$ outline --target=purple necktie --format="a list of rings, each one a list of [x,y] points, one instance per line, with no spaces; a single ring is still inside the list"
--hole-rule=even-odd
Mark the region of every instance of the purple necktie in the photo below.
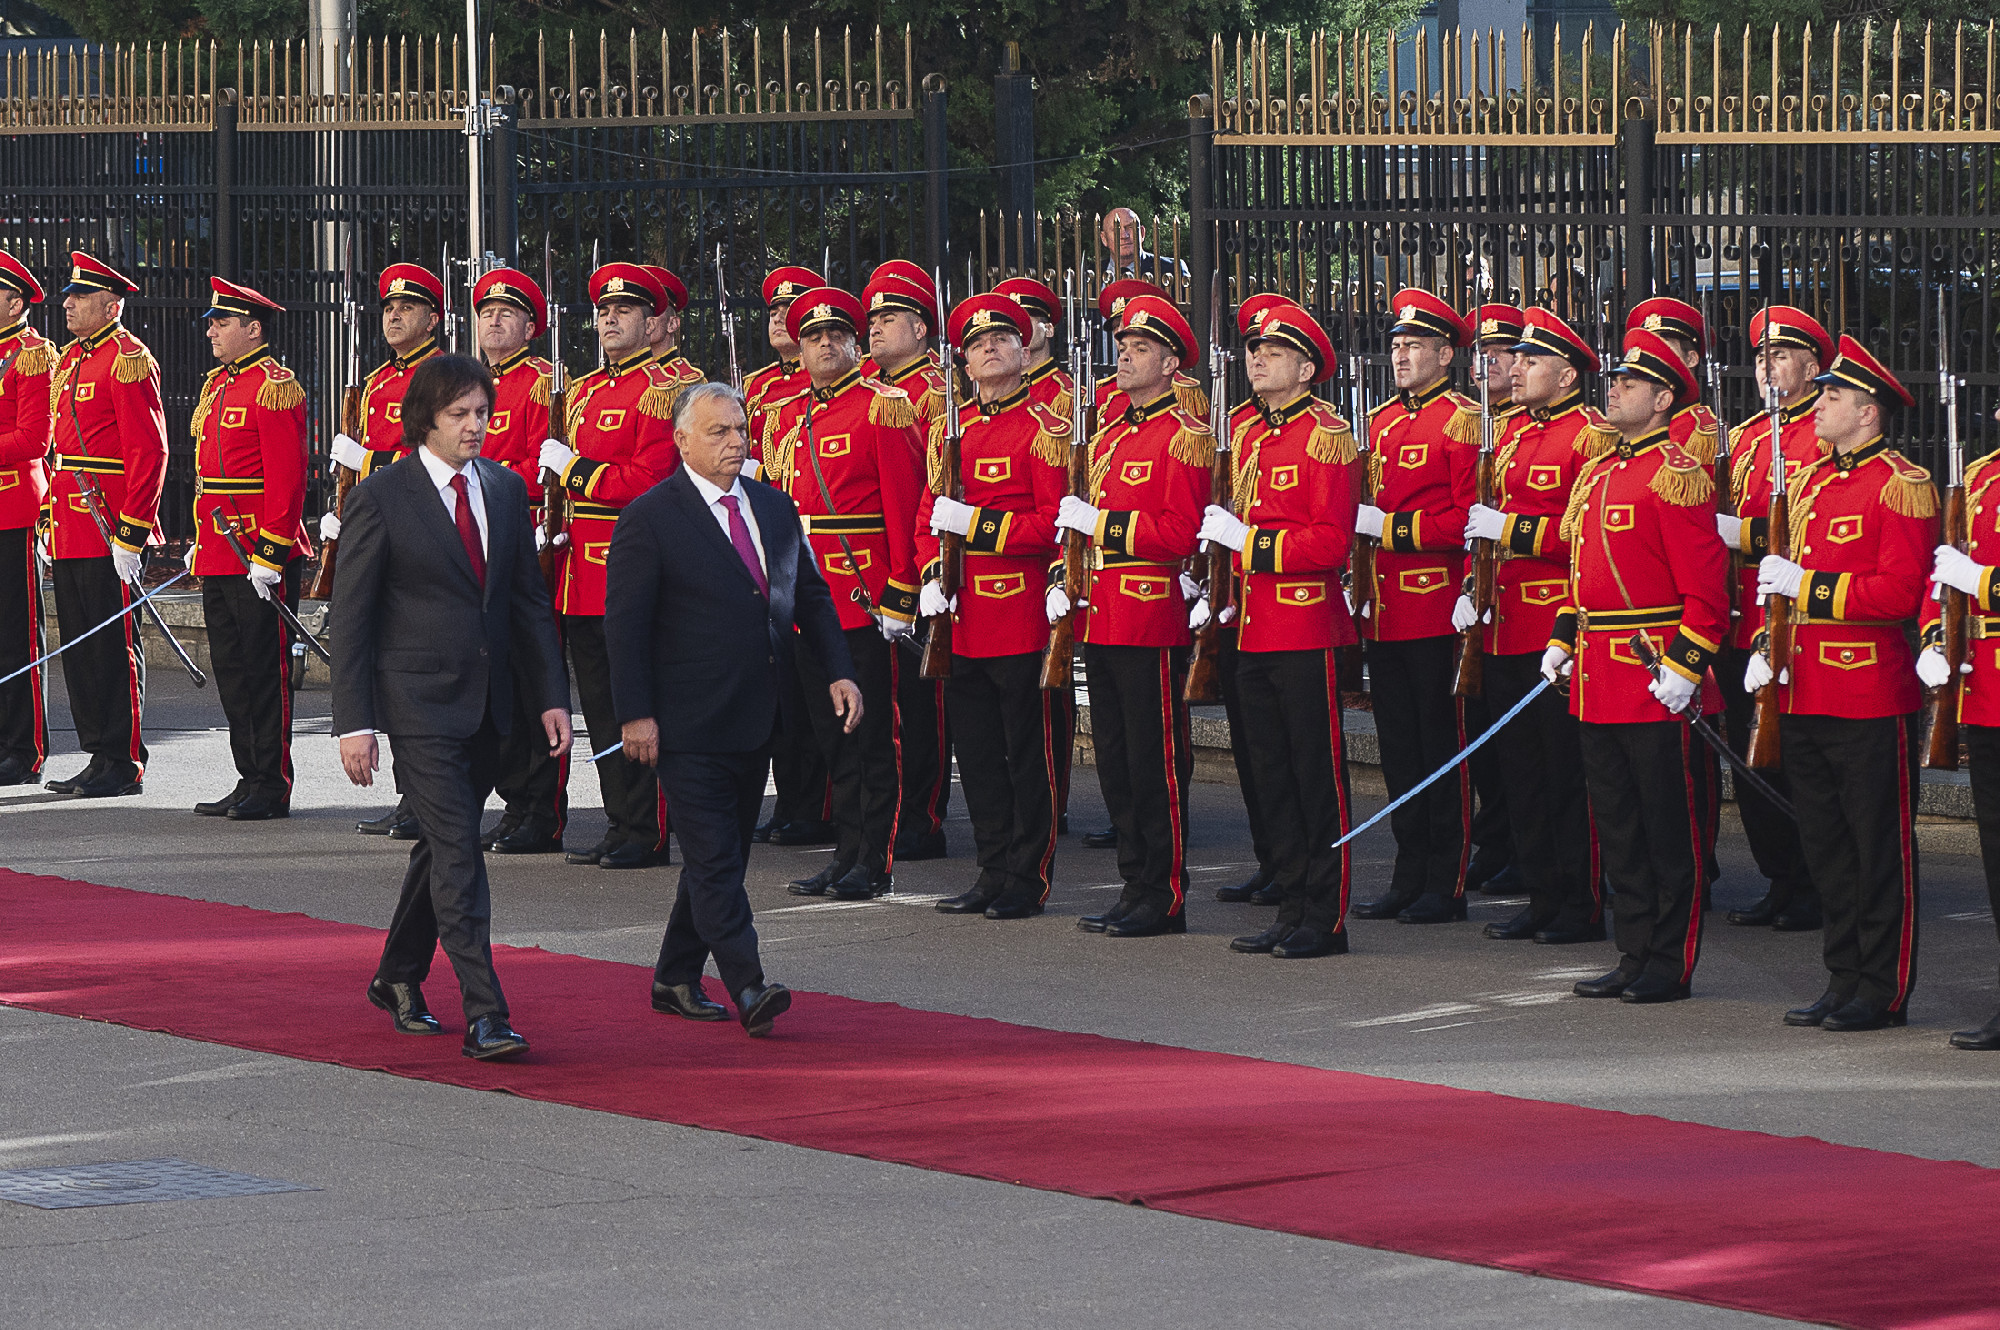
[[[745,520],[740,511],[738,496],[731,494],[721,496],[719,501],[727,508],[730,540],[760,591],[768,599],[769,585]]]

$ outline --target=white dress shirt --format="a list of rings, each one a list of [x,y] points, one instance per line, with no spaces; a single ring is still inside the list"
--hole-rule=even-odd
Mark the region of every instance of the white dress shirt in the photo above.
[[[730,531],[730,513],[720,501],[726,493],[690,468],[686,468],[689,477],[721,528],[726,540]],[[746,524],[760,564],[768,576],[768,563],[761,537],[760,527],[748,501],[747,494],[739,476],[727,493],[737,499],[737,509]]]
[[[482,555],[490,554],[487,514],[483,499],[483,492],[477,467],[469,463],[457,471],[426,447],[420,446],[416,451],[445,508],[447,517],[456,531],[457,495],[451,484],[454,478],[462,474],[467,478],[468,500],[480,539]]]

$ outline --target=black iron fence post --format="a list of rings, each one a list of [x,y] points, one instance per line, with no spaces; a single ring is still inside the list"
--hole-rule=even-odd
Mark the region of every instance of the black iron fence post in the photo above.
[[[1020,70],[1020,44],[1007,42],[1001,70],[995,75],[995,114],[996,120],[995,161],[999,176],[997,202],[1000,217],[1030,215],[1035,211],[1033,162],[1035,157],[1032,76]]]
[[[1212,165],[1214,122],[1209,96],[1198,95],[1190,99],[1188,126],[1189,194],[1189,238],[1190,302],[1193,326],[1197,336],[1207,339],[1211,323],[1211,298],[1217,259],[1214,248],[1215,228],[1212,218]],[[1223,385],[1208,384],[1211,396],[1223,390]]]
[[[947,96],[942,79],[934,75],[926,79],[923,106],[923,131],[926,180],[925,203],[925,225],[928,262],[934,271],[941,271],[946,265],[949,232],[948,225],[949,153],[948,147]]]
[[[518,267],[518,102],[513,87],[502,87],[499,92],[495,109],[490,176],[493,202],[490,210],[488,244],[503,264]]]
[[[1625,119],[1621,128],[1624,182],[1624,304],[1627,311],[1653,295],[1653,238],[1652,223],[1656,145],[1654,122],[1647,113],[1651,109],[1642,103],[1637,107],[1643,114]]]
[[[233,280],[238,276],[238,254],[236,238],[235,181],[238,100],[236,88],[225,88],[215,102],[212,138],[214,157],[214,198],[211,235],[211,265],[215,274]]]

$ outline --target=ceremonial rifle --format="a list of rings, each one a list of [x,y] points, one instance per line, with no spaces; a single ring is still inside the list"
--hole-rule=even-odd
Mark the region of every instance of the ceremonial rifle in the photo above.
[[[1350,292],[1345,315],[1349,388],[1352,403],[1350,416],[1358,443],[1357,457],[1360,467],[1360,502],[1371,503],[1374,497],[1369,477],[1371,473],[1371,431],[1366,413],[1362,378],[1363,360],[1358,346],[1354,305],[1359,293]],[[1375,546],[1371,539],[1357,532],[1354,536],[1350,561],[1350,598],[1356,622],[1372,617],[1376,607]]]
[[[1090,439],[1090,414],[1096,391],[1095,373],[1074,272],[1066,277],[1065,324],[1072,391],[1070,447],[1067,468],[1067,493],[1087,500]],[[1044,690],[1064,690],[1073,686],[1074,622],[1077,604],[1083,599],[1086,570],[1087,539],[1082,531],[1063,530],[1063,588],[1071,608],[1052,624],[1049,642],[1045,650],[1040,685]]]
[[[101,491],[93,475],[86,472],[75,472],[79,491],[109,552],[114,548],[113,529],[106,512]],[[207,679],[166,623],[154,601],[147,599],[143,602],[149,618],[175,654],[196,687],[205,687]],[[125,584],[135,596],[143,596],[139,578],[135,576]],[[74,396],[72,393],[71,410],[75,420]],[[82,440],[80,423],[77,427],[77,438]]]
[[[342,395],[340,431],[358,441],[363,434],[361,366],[361,339],[358,302],[355,297],[354,240],[350,230],[345,256],[342,318],[346,335],[346,377]],[[320,561],[313,581],[305,592],[306,598],[325,601],[330,598],[334,580],[338,538],[323,541]],[[357,471],[337,464],[333,511],[337,521],[344,508],[344,500],[360,477]]]
[[[1762,769],[1779,764],[1780,681],[1787,673],[1792,650],[1791,599],[1774,593],[1765,598],[1765,650],[1773,677],[1757,694],[1747,758],[1749,766]],[[1792,558],[1785,456],[1782,444],[1783,411],[1768,355],[1771,348],[1771,321],[1768,311],[1759,356],[1765,375],[1764,406],[1770,449],[1771,496],[1768,533],[1768,553],[1786,559]]]
[[[549,347],[551,367],[548,437],[567,444],[566,390],[567,378],[561,343],[562,307],[555,295],[552,279],[552,242],[549,235],[544,236],[544,287],[549,309]],[[544,539],[538,557],[542,573],[553,598],[561,578],[559,550],[568,518],[569,498],[556,472],[545,468],[541,475],[543,506],[542,530]]]
[[[1473,624],[1462,633],[1453,695],[1462,698],[1479,697],[1483,690],[1482,626],[1494,603],[1498,550],[1495,539],[1475,539],[1470,594],[1475,612]],[[1489,369],[1492,363],[1483,337],[1475,341],[1474,374],[1478,382],[1481,433],[1476,474],[1477,503],[1490,509],[1495,503],[1495,430],[1490,399]],[[1486,296],[1485,285],[1490,279],[1481,268],[1481,303]]]
[[[720,324],[726,340],[730,385],[740,398],[742,393],[743,381],[739,365],[736,316],[729,303],[723,260],[723,246],[718,242],[715,248],[716,287]]]
[[[960,464],[961,428],[957,398],[957,370],[948,347],[944,372],[944,431],[940,447],[940,495],[962,502],[964,498]],[[952,618],[949,611],[928,619],[928,632],[923,644],[918,676],[927,680],[949,679],[952,674]],[[948,603],[957,595],[962,585],[964,538],[960,534],[945,532],[939,535],[939,586]],[[950,308],[940,269],[933,273],[941,308]]]
[[[1702,348],[1705,382],[1711,410],[1715,416],[1718,439],[1715,463],[1715,485],[1719,512],[1733,516],[1735,507],[1731,486],[1731,469],[1732,465],[1725,421],[1721,368],[1716,351],[1720,341],[1715,332],[1711,286],[1702,291],[1704,332],[1709,340],[1708,346]]]
[[[1950,668],[1946,682],[1933,691],[1925,739],[1924,767],[1942,770],[1959,769],[1959,721],[1961,665],[1966,655],[1968,604],[1965,592],[1940,584],[1940,647]],[[1940,405],[1944,415],[1947,437],[1946,452],[1949,484],[1946,490],[1943,533],[1945,542],[1963,554],[1969,546],[1964,473],[1956,413],[1958,379],[1950,368],[1946,324],[1945,294],[1941,286],[1937,295],[1938,317]]]
[[[453,280],[449,243],[444,248],[442,264],[443,272],[442,277],[443,307],[441,311],[441,320],[447,351],[455,355],[458,350],[458,320],[451,301],[451,291]]]
[[[1201,553],[1206,562],[1201,582],[1211,610],[1208,621],[1196,632],[1182,699],[1190,703],[1212,703],[1222,699],[1218,665],[1222,647],[1222,625],[1225,609],[1234,607],[1237,596],[1231,550],[1216,542],[1206,542]],[[1222,346],[1223,279],[1219,267],[1214,274],[1211,294],[1210,363],[1210,424],[1215,443],[1211,482],[1213,504],[1233,512],[1233,462],[1230,433],[1231,422],[1226,402],[1227,377],[1231,356]]]

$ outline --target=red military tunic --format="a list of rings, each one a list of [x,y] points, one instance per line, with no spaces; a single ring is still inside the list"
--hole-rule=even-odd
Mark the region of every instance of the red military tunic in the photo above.
[[[302,524],[307,468],[307,408],[304,390],[292,372],[277,361],[265,346],[241,358],[209,371],[190,423],[195,445],[197,479],[193,513],[198,538],[193,572],[202,576],[242,575],[246,569],[223,533],[231,527],[254,561],[280,571],[295,554],[306,534]]]
[[[1734,512],[1743,520],[1736,576],[1736,618],[1730,645],[1748,649],[1765,621],[1762,599],[1756,594],[1758,564],[1769,551],[1769,519],[1771,508],[1771,458],[1768,417],[1760,413],[1731,432],[1729,443],[1730,498]],[[1781,409],[1781,435],[1788,479],[1817,462],[1824,452],[1814,427],[1814,412],[1821,390],[1816,384],[1795,404]]]
[[[1467,512],[1477,497],[1478,407],[1440,380],[1420,392],[1400,394],[1371,413],[1369,475],[1372,503],[1386,514],[1374,562],[1375,609],[1361,631],[1377,640],[1407,640],[1452,634],[1451,614],[1465,567],[1464,534]]]
[[[539,455],[542,444],[551,437],[549,426],[551,404],[553,365],[523,348],[492,368],[495,380],[495,398],[482,455],[515,471],[526,482],[530,507],[539,507],[543,498]]]
[[[846,630],[867,627],[872,618],[851,593],[865,583],[870,604],[887,617],[913,622],[916,618],[918,577],[915,519],[924,487],[924,441],[914,403],[905,391],[862,375],[858,367],[824,389],[808,389],[779,406],[776,441],[766,460],[769,482],[792,496]],[[817,471],[804,449],[808,446],[807,403],[811,403],[811,437],[819,463]],[[859,568],[850,568],[844,537]]]
[[[1859,719],[1910,714],[1921,705],[1921,689],[1903,627],[1924,609],[1939,530],[1937,493],[1928,473],[1878,439],[1848,455],[1829,454],[1797,475],[1789,487],[1794,560],[1808,570],[1796,601],[1789,683],[1779,685],[1782,711]]]
[[[370,455],[361,473],[362,478],[398,460],[410,451],[403,442],[401,409],[410,380],[419,364],[442,351],[435,336],[430,336],[406,356],[394,356],[369,375],[363,386],[361,436],[357,441]]]
[[[1967,597],[1968,618],[1964,660],[1972,669],[1961,677],[1958,718],[1966,724],[2000,726],[2000,566],[2000,492],[1992,489],[2000,477],[2000,452],[1978,459],[1967,468],[1964,476],[1967,529],[1966,554],[1987,569],[1979,593]],[[1936,647],[1942,641],[1941,605],[1927,593],[1922,602],[1923,645]]]
[[[1495,577],[1492,622],[1482,628],[1482,651],[1495,655],[1542,653],[1550,640],[1558,610],[1569,595],[1570,547],[1560,531],[1574,482],[1588,459],[1614,448],[1618,436],[1577,391],[1546,408],[1512,409],[1495,449],[1495,506],[1508,516]]]
[[[768,448],[775,440],[766,436],[775,423],[776,406],[805,389],[810,382],[797,361],[779,361],[753,372],[745,381],[743,389],[748,428],[750,456],[762,463]]]
[[[1575,659],[1569,706],[1580,720],[1593,723],[1640,723],[1670,720],[1673,715],[1649,692],[1652,676],[1630,649],[1629,638],[1641,630],[1668,667],[1698,682],[1721,645],[1728,621],[1727,552],[1716,530],[1713,477],[1698,460],[1672,443],[1665,428],[1636,441],[1624,442],[1589,462],[1576,480],[1561,534],[1571,545],[1570,593],[1556,620],[1552,640],[1572,649]]]
[[[569,504],[568,534],[555,608],[561,614],[590,616],[604,614],[606,566],[613,530],[622,507],[673,473],[680,461],[671,426],[673,402],[678,390],[646,349],[601,367],[573,382],[567,399],[567,436],[576,455],[559,478]]]
[[[33,528],[39,521],[48,490],[47,456],[51,435],[50,380],[59,356],[53,343],[22,322],[0,331],[0,529]]]
[[[1214,439],[1205,421],[1180,407],[1177,392],[1167,392],[1145,406],[1129,406],[1103,420],[1091,448],[1089,500],[1101,513],[1091,539],[1090,578],[1083,632],[1085,643],[1153,647],[1187,646],[1191,641],[1187,612],[1179,587],[1181,562],[1196,552],[1201,515],[1211,498]]]
[[[974,403],[961,407],[960,476],[963,502],[978,509],[965,542],[964,572],[952,637],[952,653],[974,658],[1041,652],[1048,644],[1051,629],[1044,609],[1046,570],[1057,554],[1056,513],[1066,492],[1071,433],[1068,422],[1034,400],[1025,385],[1010,396],[990,405]],[[916,517],[917,547],[926,580],[936,577],[940,539],[929,530],[934,488],[927,490]],[[929,455],[934,487],[938,475],[939,457],[934,439]]]
[[[51,548],[54,558],[106,557],[110,553],[80,489],[79,474],[91,474],[102,495],[104,514],[119,545],[135,552],[158,540],[155,528],[168,454],[158,366],[146,346],[115,322],[64,347],[51,384],[52,433],[56,472],[49,485],[54,527]]]
[[[1233,415],[1235,448],[1233,510],[1251,528],[1242,550],[1232,559],[1239,577],[1239,650],[1247,652],[1317,650],[1352,645],[1358,637],[1341,588],[1341,576],[1351,551],[1358,492],[1355,470],[1360,456],[1349,424],[1329,405],[1307,394],[1272,412],[1254,401],[1247,419],[1241,409]]]

